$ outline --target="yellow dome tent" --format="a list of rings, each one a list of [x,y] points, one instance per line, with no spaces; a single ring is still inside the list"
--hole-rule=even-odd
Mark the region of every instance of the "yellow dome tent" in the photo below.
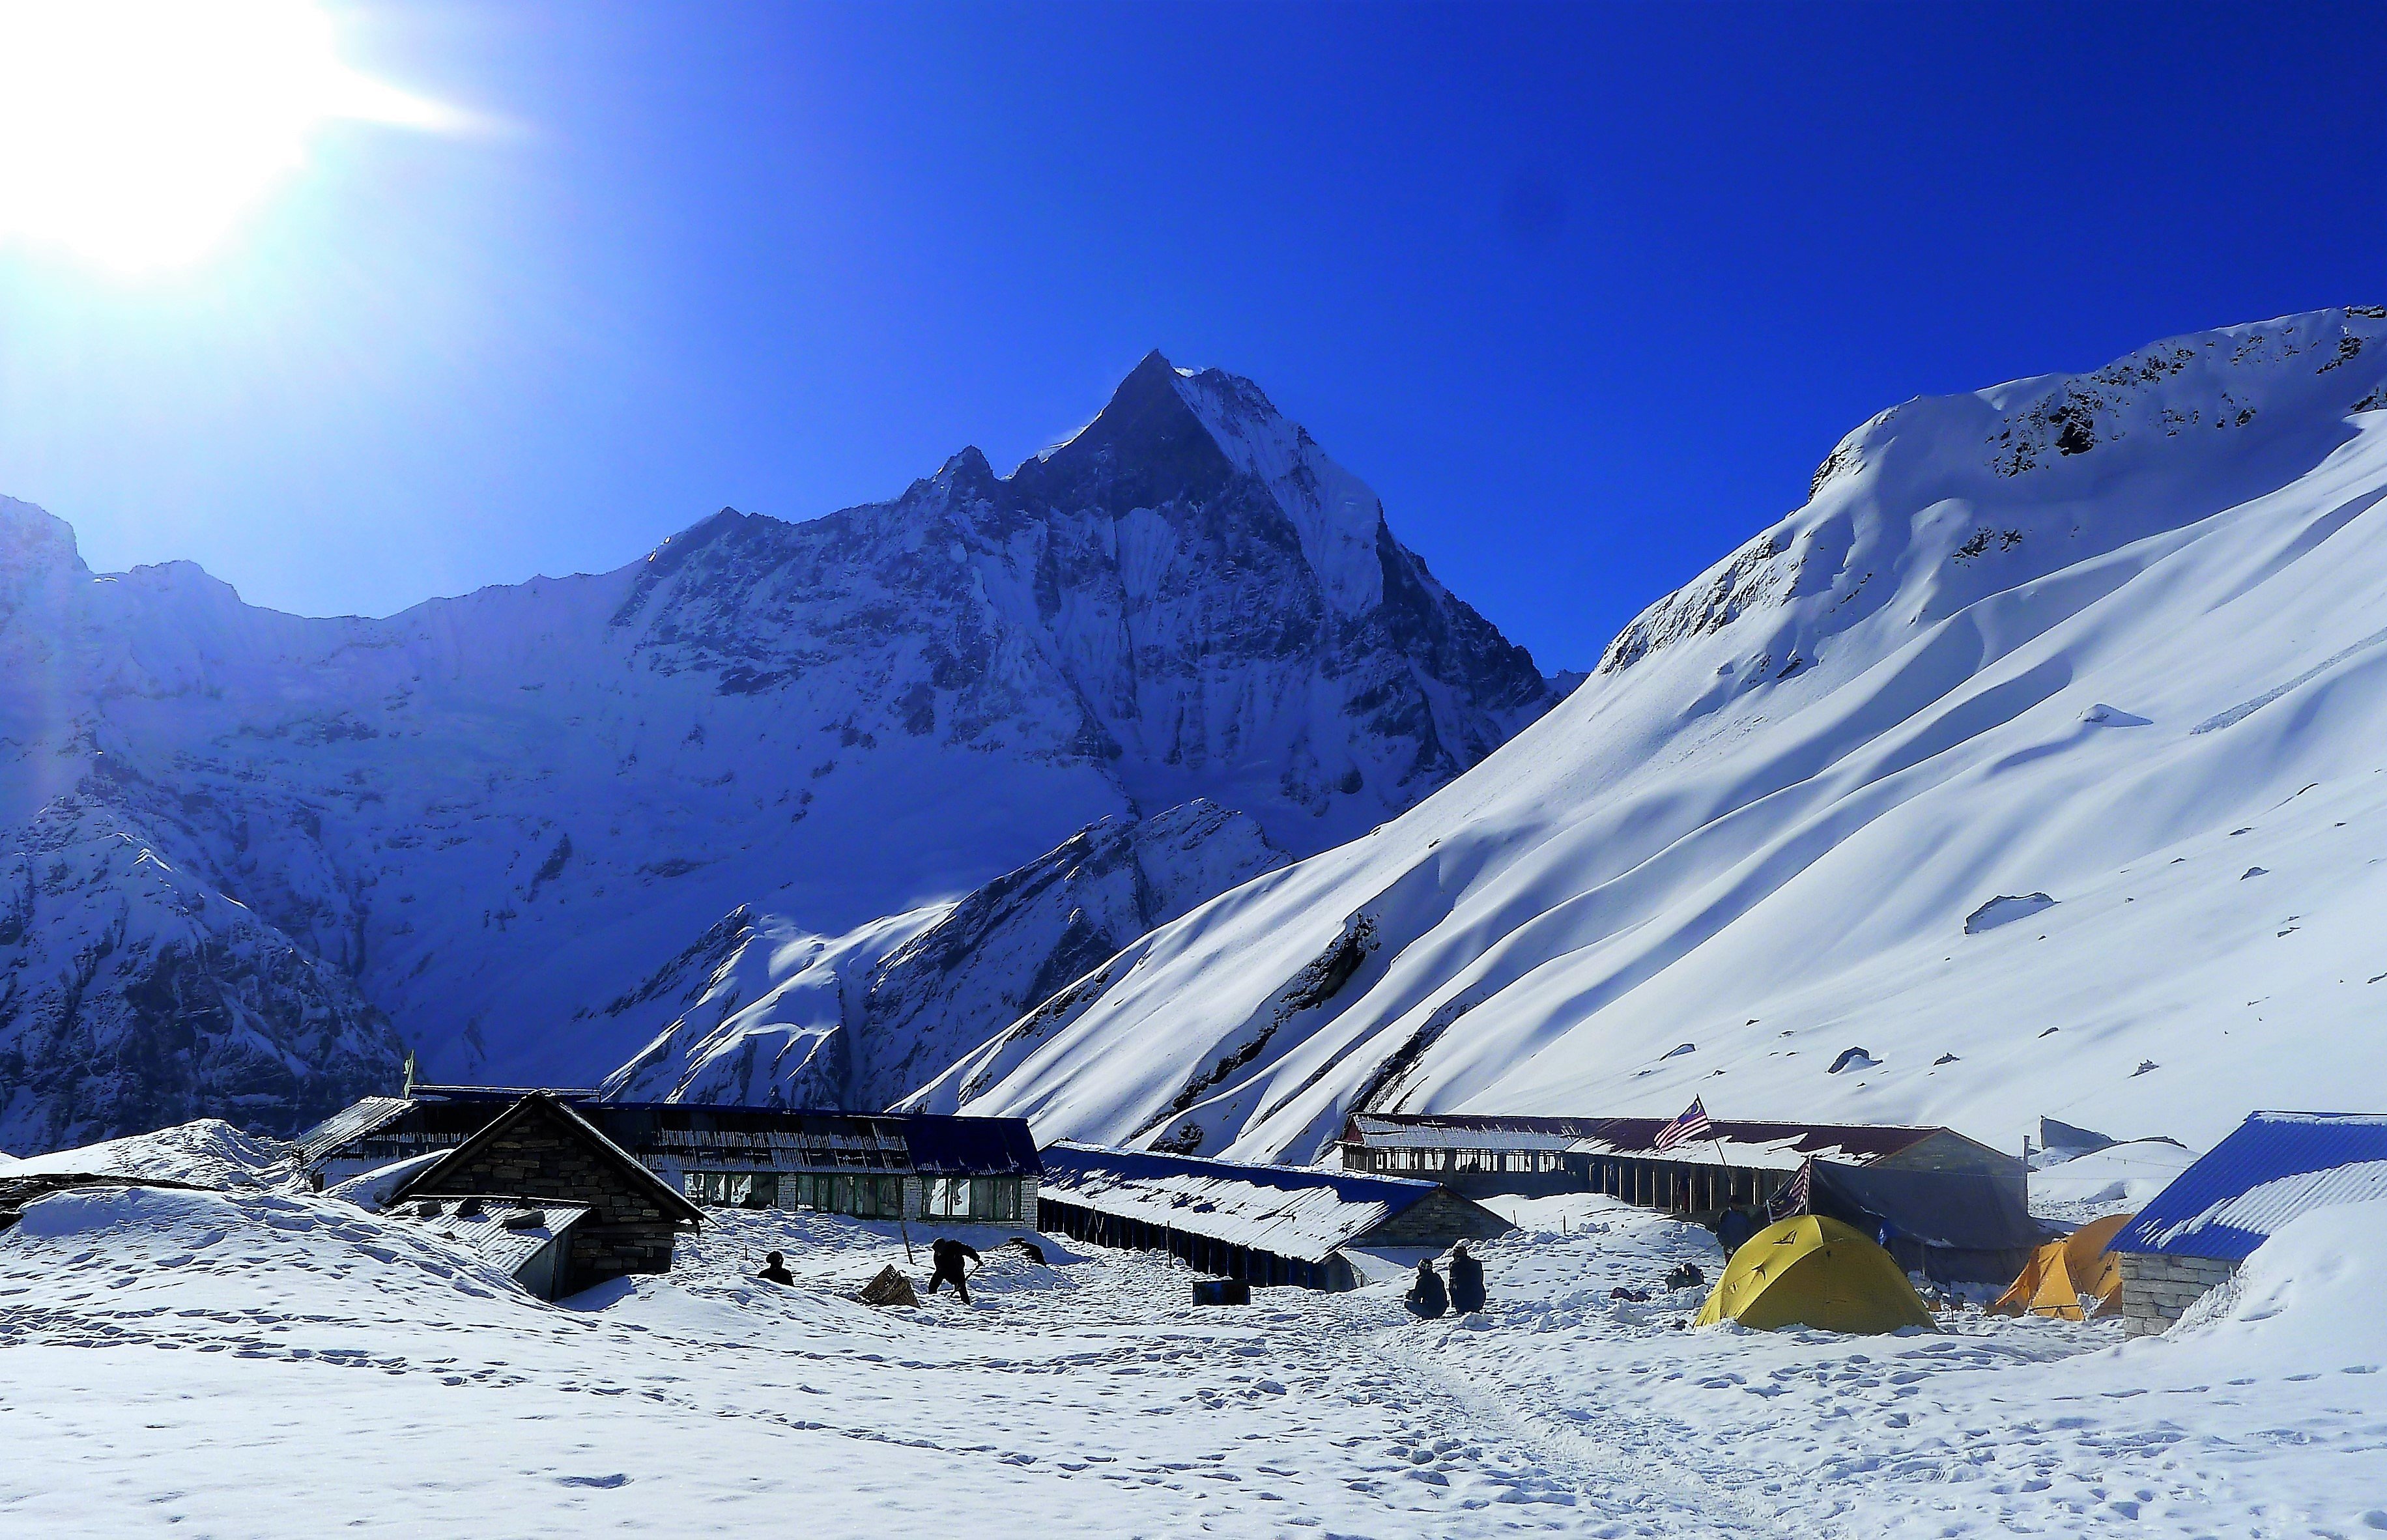
[[[1696,1319],[1700,1326],[1729,1319],[1761,1331],[1799,1326],[1852,1333],[1882,1333],[1911,1326],[1932,1327],[1933,1319],[1904,1273],[1887,1252],[1854,1229],[1828,1218],[1806,1214],[1775,1223],[1754,1235],[1736,1252]]]
[[[2090,1313],[2101,1311],[2116,1298],[2122,1283],[2117,1257],[2107,1248],[2115,1235],[2135,1216],[2121,1213],[2095,1220],[2061,1240],[2048,1243],[2034,1253],[2012,1286],[1989,1306],[1989,1313],[2013,1316],[2027,1314],[2078,1321],[2085,1319],[2084,1300]]]

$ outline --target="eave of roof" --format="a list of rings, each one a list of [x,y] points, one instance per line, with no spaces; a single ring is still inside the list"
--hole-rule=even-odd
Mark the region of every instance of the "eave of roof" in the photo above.
[[[1795,1165],[1811,1155],[1859,1165],[1889,1157],[1950,1130],[1938,1126],[1843,1125],[1733,1119],[1714,1119],[1713,1136],[1657,1151],[1654,1141],[1671,1120],[1660,1117],[1553,1117],[1480,1115],[1352,1114],[1347,1122],[1365,1146],[1497,1149],[1565,1148],[1579,1153],[1663,1159],[1689,1164],[1738,1166]],[[1752,1152],[1749,1158],[1718,1159],[1713,1147],[1717,1142]]]
[[[545,1092],[531,1092],[457,1145],[440,1161],[413,1175],[391,1193],[391,1204],[427,1194],[421,1192],[424,1184],[437,1180],[442,1172],[462,1165],[506,1129],[536,1108],[544,1108],[567,1120],[622,1171],[658,1195],[665,1214],[690,1227],[701,1226],[703,1217],[701,1209],[597,1129],[569,1105]]]

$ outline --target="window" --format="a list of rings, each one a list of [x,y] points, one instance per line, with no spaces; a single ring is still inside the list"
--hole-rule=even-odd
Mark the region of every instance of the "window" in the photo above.
[[[689,1171],[683,1173],[683,1193],[692,1201],[708,1205],[752,1207],[768,1206],[776,1188],[776,1175],[769,1173]]]
[[[1013,1178],[936,1178],[926,1180],[926,1214],[931,1218],[967,1219],[986,1223],[1018,1223],[1021,1206],[1020,1182]]]

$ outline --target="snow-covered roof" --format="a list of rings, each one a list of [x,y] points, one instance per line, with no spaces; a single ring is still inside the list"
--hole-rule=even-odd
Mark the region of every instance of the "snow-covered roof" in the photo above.
[[[1948,1130],[1936,1127],[1816,1124],[1717,1119],[1710,1136],[1659,1151],[1654,1141],[1671,1120],[1660,1117],[1550,1117],[1524,1116],[1353,1114],[1346,1123],[1345,1139],[1367,1146],[1498,1150],[1557,1150],[1578,1154],[1660,1158],[1677,1163],[1749,1169],[1794,1170],[1810,1156],[1860,1166],[1889,1156]]]
[[[565,1232],[593,1210],[588,1205],[498,1195],[442,1196],[408,1200],[391,1210],[391,1216],[415,1222],[435,1235],[468,1247],[490,1264],[512,1275],[551,1239]]]
[[[2387,1115],[2257,1112],[2160,1193],[2112,1242],[2112,1250],[2242,1260],[2288,1222],[2311,1209],[2387,1196]]]
[[[318,1162],[343,1145],[372,1135],[408,1111],[415,1104],[406,1097],[367,1096],[298,1135],[297,1141],[309,1166]]]
[[[1035,1176],[1039,1167],[1030,1125],[1018,1118],[690,1104],[601,1101],[589,1092],[417,1085],[412,1099],[370,1096],[305,1132],[298,1141],[310,1168],[336,1155],[371,1158],[374,1142],[463,1141],[528,1096],[546,1097],[649,1165],[669,1161],[768,1169],[817,1165],[920,1171],[928,1174]]]
[[[1249,1164],[1061,1142],[1043,1149],[1044,1180],[1040,1200],[1067,1203],[1298,1260],[1322,1263],[1335,1251],[1439,1190],[1429,1181],[1318,1169]]]

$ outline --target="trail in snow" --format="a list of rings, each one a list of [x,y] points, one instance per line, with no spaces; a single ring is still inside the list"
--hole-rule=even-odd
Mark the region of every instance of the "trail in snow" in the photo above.
[[[1707,1233],[1588,1195],[1515,1206],[1524,1228],[1483,1248],[1493,1300],[1482,1317],[1413,1323],[1389,1283],[1338,1296],[1267,1290],[1243,1310],[1193,1306],[1190,1271],[1156,1255],[1054,1248],[1049,1268],[965,1231],[988,1255],[971,1306],[941,1294],[917,1310],[873,1312],[849,1295],[884,1264],[905,1265],[903,1236],[869,1223],[767,1213],[716,1213],[666,1276],[612,1284],[559,1307],[539,1304],[426,1229],[313,1194],[255,1187],[221,1193],[87,1189],[38,1201],[0,1248],[0,1534],[70,1536],[470,1533],[496,1536],[618,1532],[878,1535],[941,1529],[1046,1540],[1059,1534],[1806,1536],[1833,1540],[2117,1531],[2156,1535],[2343,1535],[2387,1525],[2387,1338],[2366,1313],[2387,1274],[2387,1205],[2343,1211],[2246,1272],[2242,1298],[2163,1339],[2122,1344],[2117,1325],[1949,1318],[1947,1332],[1868,1339],[1679,1329],[1699,1291],[1620,1302],[1615,1286],[1650,1287],[1678,1261],[1719,1262]],[[751,1277],[767,1248],[787,1251],[799,1284],[777,1289]]]

